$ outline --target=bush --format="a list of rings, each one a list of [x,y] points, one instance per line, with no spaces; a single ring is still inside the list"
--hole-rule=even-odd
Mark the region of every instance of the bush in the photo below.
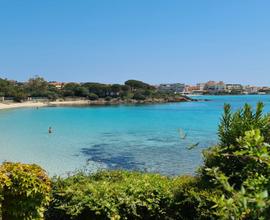
[[[99,97],[94,93],[89,93],[88,98],[90,100],[97,100]]]
[[[263,107],[262,103],[258,103],[256,111],[253,112],[250,106],[246,105],[241,109],[234,113],[231,112],[230,106],[225,106],[224,115],[221,122],[219,130],[220,143],[218,146],[211,148],[204,153],[205,161],[204,165],[200,171],[203,182],[209,187],[221,190],[224,194],[220,197],[214,198],[215,206],[214,204],[215,212],[219,219],[244,219],[255,220],[260,219],[270,219],[270,201],[269,197],[270,187],[270,150],[269,143],[270,121],[269,115],[263,115]]]
[[[218,167],[226,176],[229,176],[229,182],[239,188],[241,184],[247,177],[248,173],[243,172],[243,168],[247,165],[247,159],[231,156],[231,155],[237,151],[245,151],[246,147],[241,145],[239,142],[239,138],[244,137],[248,131],[253,130],[258,130],[263,138],[265,143],[270,143],[270,118],[269,114],[263,115],[263,104],[259,102],[256,109],[253,113],[251,106],[247,105],[247,104],[242,108],[236,112],[232,113],[230,105],[225,105],[224,110],[224,114],[221,120],[218,133],[220,141],[219,145],[208,149],[203,152],[204,156],[204,164],[201,170],[203,176],[207,177],[207,173],[203,171],[208,168]]]
[[[219,198],[215,198],[215,202],[216,214],[222,219],[243,219],[256,220],[258,219],[265,220],[270,218],[270,200],[268,194],[270,190],[270,182],[269,178],[270,172],[270,161],[269,144],[264,143],[264,139],[261,135],[259,130],[252,130],[246,132],[244,137],[238,138],[238,144],[241,149],[232,153],[228,156],[242,162],[242,173],[244,177],[239,186],[235,185],[234,183],[230,183],[230,177],[236,173],[229,175],[224,174],[218,166],[217,167],[207,168],[208,175],[212,177],[211,181],[215,183],[215,187],[219,188],[223,191],[223,195]]]
[[[186,179],[187,177],[170,178],[156,174],[122,171],[104,171],[91,175],[87,175],[83,173],[78,173],[77,175],[69,177],[65,179],[58,178],[54,180],[53,187],[53,200],[47,214],[47,219],[178,219],[180,211],[188,212],[180,201],[178,196],[174,196],[174,192],[185,191],[182,187],[186,187],[189,183]],[[177,204],[173,201],[177,198]],[[183,216],[187,216],[184,212]],[[191,181],[194,178],[190,177]]]
[[[20,92],[16,93],[16,95],[14,97],[14,101],[17,102],[21,102],[27,100],[27,98],[28,98],[26,93]]]
[[[260,101],[257,105],[255,112],[253,111],[251,106],[247,104],[243,105],[245,106],[232,114],[231,106],[227,104],[224,107],[224,113],[221,120],[218,133],[220,141],[220,145],[229,147],[230,146],[234,147],[237,143],[237,138],[244,136],[246,131],[249,131],[253,129],[259,129],[261,133],[265,138],[265,142],[270,143],[270,114],[263,114],[263,110],[264,106]]]
[[[52,101],[58,100],[56,99],[59,98],[58,94],[54,92],[49,91],[47,94],[46,93],[48,99]]]
[[[17,163],[12,163],[4,162],[0,167],[0,184],[2,219],[4,220],[31,219],[35,219],[42,218],[46,207],[50,200],[50,192],[51,188],[50,181],[48,177],[43,169],[36,165],[32,165]]]
[[[47,213],[47,219],[103,219],[171,219],[208,219],[217,217],[211,208],[214,204],[215,197],[220,197],[219,191],[203,190],[199,185],[199,179],[191,176],[184,176],[172,178],[154,174],[124,171],[103,171],[92,175],[87,175],[83,173],[79,173],[66,179],[56,178],[53,182],[53,200]]]
[[[133,97],[133,99],[138,100],[145,100],[146,99],[145,95],[144,95],[140,92],[136,92]]]
[[[217,216],[212,208],[216,204],[215,199],[221,197],[221,191],[214,189],[206,189],[204,185],[201,185],[201,181],[199,177],[185,176],[181,176],[174,179],[174,185],[173,194],[174,196],[172,208],[172,219],[179,219],[183,220],[196,219],[217,219]]]
[[[105,96],[105,101],[111,101],[112,97],[108,96],[106,98]]]

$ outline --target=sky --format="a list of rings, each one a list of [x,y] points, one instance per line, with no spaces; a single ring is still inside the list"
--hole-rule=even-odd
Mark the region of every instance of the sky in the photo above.
[[[137,79],[153,84],[163,83],[182,82],[189,84],[211,80],[220,80],[230,83],[239,83],[257,85],[270,85],[270,0],[136,0],[12,0],[0,0],[0,78],[6,78],[24,81],[33,76],[39,75],[50,81],[57,81],[122,83],[128,79]]]

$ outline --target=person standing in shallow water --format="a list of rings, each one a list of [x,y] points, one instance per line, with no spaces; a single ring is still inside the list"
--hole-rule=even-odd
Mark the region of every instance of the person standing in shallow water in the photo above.
[[[49,127],[48,132],[49,134],[52,133],[52,127]]]

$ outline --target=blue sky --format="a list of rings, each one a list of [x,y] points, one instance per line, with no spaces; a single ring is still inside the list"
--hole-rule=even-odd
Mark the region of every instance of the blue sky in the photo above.
[[[48,80],[67,81],[94,81],[110,83],[117,82],[121,83],[128,79],[139,79],[150,83],[175,82],[195,83],[210,80],[223,80],[227,82],[240,82],[246,84],[270,85],[270,1],[266,0],[159,0],[37,0],[0,0],[0,77],[4,77],[21,80],[25,80],[34,75],[41,75]]]

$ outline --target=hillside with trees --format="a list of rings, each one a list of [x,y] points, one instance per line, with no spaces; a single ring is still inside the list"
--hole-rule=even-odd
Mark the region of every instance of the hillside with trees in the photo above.
[[[126,102],[170,102],[185,101],[192,100],[187,97],[177,94],[159,91],[153,86],[141,81],[135,80],[128,80],[123,85],[119,84],[105,84],[92,82],[78,83],[71,82],[69,83],[63,83],[57,86],[51,82],[47,82],[43,77],[36,76],[23,83],[0,78],[0,97],[4,97],[15,101],[22,102],[27,100],[30,98],[44,98],[49,100],[53,100],[69,98],[79,98],[91,100],[97,100],[101,99],[109,102],[113,100],[115,102],[119,101]]]

